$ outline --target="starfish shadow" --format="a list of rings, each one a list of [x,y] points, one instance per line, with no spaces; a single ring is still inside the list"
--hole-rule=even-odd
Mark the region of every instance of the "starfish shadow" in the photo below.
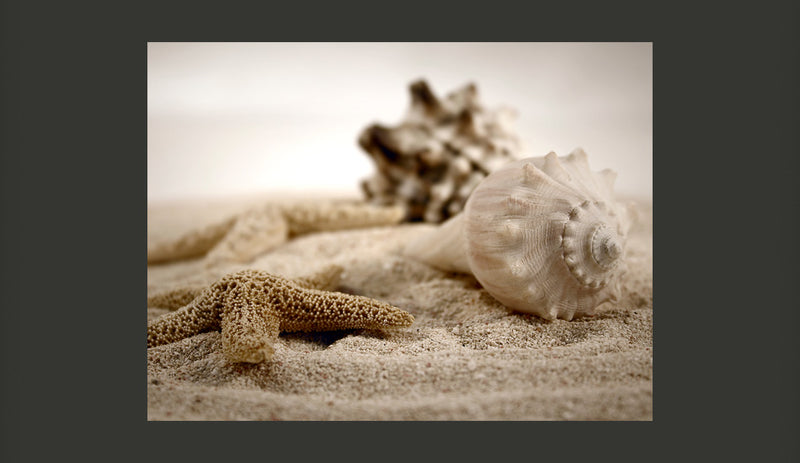
[[[320,332],[297,332],[283,333],[279,336],[287,340],[305,342],[315,344],[321,347],[326,348],[338,341],[359,330],[351,330],[326,331]]]

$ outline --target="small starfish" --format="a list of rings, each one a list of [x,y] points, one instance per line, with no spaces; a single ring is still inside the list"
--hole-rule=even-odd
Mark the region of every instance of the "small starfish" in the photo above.
[[[390,329],[410,326],[415,318],[406,311],[367,297],[328,291],[337,285],[342,267],[332,266],[313,276],[293,281],[258,270],[245,270],[229,274],[205,289],[194,287],[182,288],[148,298],[148,306],[180,309],[162,316],[148,323],[148,348],[178,341],[202,332],[221,330],[223,353],[233,362],[259,363],[270,359],[274,352],[273,346],[280,332],[305,331],[328,331],[360,328],[373,329]]]
[[[329,231],[395,224],[401,221],[404,215],[404,209],[394,206],[377,206],[358,201],[317,201],[292,204],[271,203],[251,209],[222,221],[190,232],[173,241],[154,243],[148,247],[148,265],[204,256],[208,265],[224,262],[245,262],[262,253],[270,250],[296,236],[321,231]]]

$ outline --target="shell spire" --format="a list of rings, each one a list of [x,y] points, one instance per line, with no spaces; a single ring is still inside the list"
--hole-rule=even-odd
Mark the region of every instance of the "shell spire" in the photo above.
[[[606,301],[616,301],[619,296],[617,279],[624,270],[623,265],[627,227],[622,211],[612,197],[613,172],[608,170],[599,173],[590,171],[586,155],[582,150],[577,150],[562,159],[554,154],[512,162],[494,172],[478,185],[468,200],[463,213],[447,222],[438,230],[410,244],[406,250],[407,254],[438,267],[450,270],[467,268],[492,296],[508,307],[549,319],[561,318],[568,320],[593,313],[595,308]],[[433,245],[436,241],[462,239],[460,246]],[[466,255],[466,266],[458,253],[460,248]]]

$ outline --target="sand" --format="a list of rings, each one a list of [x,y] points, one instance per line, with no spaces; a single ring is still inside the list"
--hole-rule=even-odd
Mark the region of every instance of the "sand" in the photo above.
[[[314,234],[298,237],[246,264],[207,267],[201,258],[148,267],[148,294],[186,284],[209,284],[225,273],[242,268],[257,268],[288,277],[305,276],[333,263],[345,267],[340,290],[379,299],[411,312],[417,320],[410,328],[393,332],[358,330],[337,332],[281,334],[272,361],[257,365],[228,363],[221,354],[219,332],[204,333],[175,343],[148,349],[147,378],[148,420],[653,420],[652,206],[648,200],[635,201],[636,218],[629,234],[626,252],[627,268],[621,301],[602,305],[594,316],[571,321],[547,321],[508,310],[485,292],[472,276],[442,272],[399,255],[403,245],[433,227],[429,224],[410,224]],[[220,219],[266,198],[262,196],[226,200],[151,204],[148,208],[149,240],[166,239]],[[166,309],[148,308],[148,320],[165,313]]]

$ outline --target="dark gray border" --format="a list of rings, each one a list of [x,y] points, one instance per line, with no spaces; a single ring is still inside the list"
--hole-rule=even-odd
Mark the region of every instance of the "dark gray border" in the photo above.
[[[562,456],[592,458],[605,454],[622,461],[704,455],[741,460],[798,460],[798,407],[797,276],[798,188],[798,8],[790,1],[761,1],[755,9],[725,2],[666,3],[654,9],[646,2],[550,2],[547,9],[513,10],[502,1],[436,10],[431,2],[382,5],[372,2],[348,10],[341,1],[320,5],[262,3],[256,13],[226,4],[146,2],[51,2],[47,5],[13,0],[2,3],[2,197],[2,418],[2,461],[43,461],[45,456],[94,455],[237,457],[238,449],[255,458],[353,453],[367,457],[430,455],[433,448],[453,458],[497,456],[510,449],[522,457]],[[241,41],[296,40],[487,40],[654,41],[655,288],[655,406],[653,423],[450,423],[338,423],[175,424],[146,422],[144,330],[146,199],[146,41],[221,40]],[[92,354],[91,362],[69,363],[80,351]]]

